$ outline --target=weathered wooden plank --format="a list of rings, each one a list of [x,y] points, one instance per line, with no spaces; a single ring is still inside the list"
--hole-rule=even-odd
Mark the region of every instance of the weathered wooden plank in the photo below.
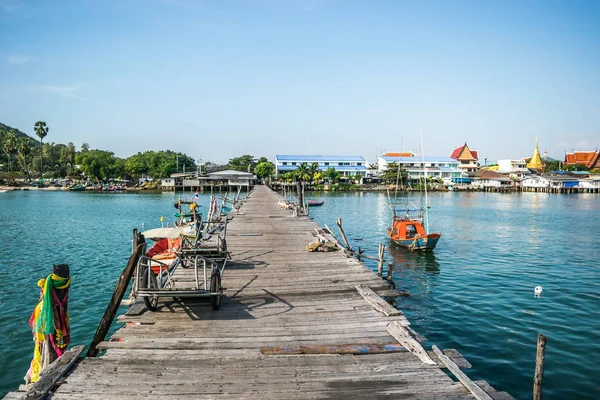
[[[56,384],[59,380],[77,360],[79,356],[83,351],[84,347],[83,345],[78,345],[67,351],[47,367],[40,375],[39,380],[30,386],[27,392],[20,393],[20,397],[14,397],[23,400],[36,400],[43,399],[46,395]]]
[[[437,346],[433,345],[432,348],[435,353],[438,357],[446,366],[469,391],[474,395],[476,399],[481,400],[493,400],[486,392],[463,373],[460,369],[449,357],[445,356]]]
[[[396,343],[391,343],[389,344],[354,344],[332,345],[319,346],[309,345],[294,345],[270,347],[260,348],[261,354],[270,355],[310,354],[373,354],[393,352],[406,351],[403,347]]]
[[[393,307],[379,296],[372,290],[368,287],[363,285],[357,285],[356,289],[361,296],[376,310],[386,316],[394,316],[401,315],[400,311]]]
[[[388,332],[400,343],[408,350],[417,356],[424,363],[430,365],[437,365],[436,361],[433,361],[418,341],[412,337],[408,331],[400,324],[393,322],[389,324],[388,323],[387,328]]]
[[[468,369],[473,367],[460,353],[454,349],[447,349],[442,352],[447,356],[453,361],[462,369]],[[427,352],[432,359],[437,362],[438,366],[441,368],[447,368],[437,356],[433,350],[427,351]]]
[[[136,299],[130,303],[127,311],[125,315],[132,316],[140,315],[147,311],[143,298],[138,298]]]
[[[474,382],[493,398],[491,399],[498,400],[514,400],[514,398],[509,394],[505,392],[499,392],[494,389],[487,381],[483,381],[479,380]],[[443,352],[446,353],[446,351]]]

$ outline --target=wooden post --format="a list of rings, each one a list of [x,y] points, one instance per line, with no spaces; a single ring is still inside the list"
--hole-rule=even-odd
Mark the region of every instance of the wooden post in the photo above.
[[[534,377],[533,400],[542,400],[542,382],[544,370],[544,365],[545,351],[547,339],[545,336],[540,333],[537,340],[537,344],[536,365]]]
[[[336,222],[340,231],[342,238],[347,249],[351,252],[353,252],[353,250],[350,246],[348,242],[344,231],[342,225],[342,218],[340,217]]]
[[[393,263],[388,263],[387,278],[388,281],[392,281],[393,279]]]
[[[384,259],[383,261],[385,246],[383,243],[380,243],[379,246],[379,252],[378,257],[379,255],[378,270],[378,276],[381,277],[383,276],[383,265]]]
[[[127,265],[123,271],[120,277],[110,302],[98,327],[95,335],[86,355],[86,357],[95,357],[98,353],[97,345],[104,340],[107,333],[114,319],[115,315],[130,281],[133,271],[144,251],[144,243],[140,243],[130,257]]]

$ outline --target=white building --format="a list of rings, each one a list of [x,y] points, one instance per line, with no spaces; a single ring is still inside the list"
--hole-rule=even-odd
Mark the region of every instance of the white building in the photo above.
[[[579,182],[579,187],[585,189],[600,189],[600,176],[596,175],[597,176],[591,176],[587,178],[581,179]]]
[[[313,163],[317,163],[320,170],[325,171],[330,168],[334,168],[342,176],[357,176],[365,177],[367,173],[367,161],[361,156],[317,155],[276,155],[276,174],[283,173],[295,170],[305,162],[310,167]]]
[[[387,170],[390,163],[396,163],[403,169],[407,171],[409,179],[417,179],[425,175],[436,178],[447,179],[458,178],[462,176],[462,171],[459,166],[459,161],[455,159],[447,157],[407,157],[385,156],[378,156],[378,170],[381,172]]]
[[[525,188],[545,188],[549,187],[550,183],[549,179],[545,177],[538,175],[530,175],[532,176],[525,177],[521,182],[521,186]]]
[[[529,170],[527,168],[527,163],[523,160],[517,160],[506,159],[502,160],[498,160],[498,168],[497,172],[503,174],[508,174],[512,178],[517,178],[522,179],[525,175],[529,174]]]
[[[563,175],[541,176],[533,175],[522,179],[521,186],[525,188],[552,188],[556,189],[567,188],[574,188],[579,186],[581,181],[576,177],[568,175]]]

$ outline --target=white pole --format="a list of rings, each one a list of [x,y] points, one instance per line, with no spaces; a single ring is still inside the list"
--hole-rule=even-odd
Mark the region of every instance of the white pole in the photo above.
[[[429,233],[428,209],[428,204],[427,181],[427,170],[424,157],[423,139],[422,132],[421,123],[420,126],[420,135],[421,149],[423,166],[424,178],[424,193],[425,195],[424,214],[425,230],[428,235]]]

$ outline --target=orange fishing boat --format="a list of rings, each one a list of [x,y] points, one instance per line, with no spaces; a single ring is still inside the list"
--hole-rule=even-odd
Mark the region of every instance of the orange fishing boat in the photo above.
[[[433,250],[436,246],[438,241],[441,236],[441,233],[429,233],[426,228],[428,224],[423,225],[422,221],[424,217],[417,219],[412,219],[408,214],[404,217],[399,217],[394,214],[392,224],[388,229],[388,235],[392,241],[400,246],[412,251],[420,251]]]
[[[430,207],[428,204],[427,185],[427,168],[423,157],[423,168],[424,200],[421,207],[417,208],[412,204],[405,203],[404,216],[396,216],[396,203],[398,182],[401,176],[400,172],[401,168],[398,165],[398,172],[396,184],[396,192],[394,200],[394,205],[389,205],[392,209],[393,215],[391,226],[388,227],[388,236],[393,242],[406,249],[412,251],[422,251],[433,250],[436,246],[441,236],[441,233],[430,233],[429,228],[429,216],[428,211]],[[423,153],[422,134],[421,134],[421,150]],[[411,217],[411,214],[419,213],[417,217]]]

